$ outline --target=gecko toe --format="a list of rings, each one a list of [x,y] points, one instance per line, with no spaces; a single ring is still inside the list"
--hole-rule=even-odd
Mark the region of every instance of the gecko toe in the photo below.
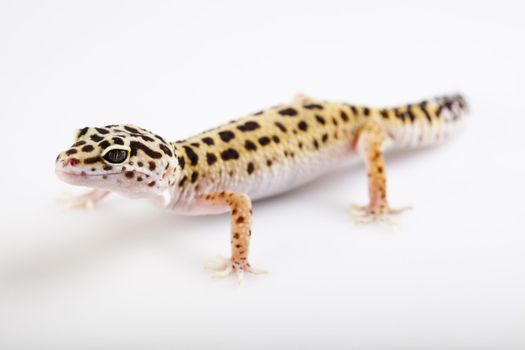
[[[256,268],[249,266],[246,270],[246,271],[251,273],[255,275],[267,274],[268,272],[267,270]]]
[[[350,209],[351,215],[354,219],[354,223],[359,225],[364,224],[368,224],[374,222],[378,222],[387,226],[391,228],[398,229],[400,225],[388,219],[389,216],[394,215],[400,214],[413,208],[411,206],[407,206],[395,209],[391,208],[387,205],[377,206],[371,205],[361,206],[354,204],[352,204]]]
[[[233,270],[232,266],[227,266],[223,269],[215,272],[210,276],[213,278],[222,278],[227,276],[231,274]]]
[[[222,278],[235,273],[237,277],[237,281],[240,286],[244,278],[245,271],[257,275],[268,273],[265,270],[251,267],[246,261],[236,261],[231,258],[227,259],[221,256],[218,262],[207,264],[205,268],[210,271],[214,271],[211,276],[213,278]]]

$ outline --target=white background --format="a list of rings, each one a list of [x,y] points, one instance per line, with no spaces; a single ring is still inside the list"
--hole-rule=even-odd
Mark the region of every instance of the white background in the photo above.
[[[0,184],[0,349],[278,349],[282,348],[427,349],[523,349],[525,345],[525,296],[524,151],[525,140],[523,9],[517,2],[498,1],[493,3],[448,1],[420,2],[309,2],[261,1],[257,2],[13,1],[0,2]],[[229,217],[178,217],[141,202],[112,196],[93,211],[66,210],[53,201],[64,191],[80,192],[60,182],[53,173],[56,154],[71,145],[75,128],[125,122],[136,123],[171,139],[183,138],[223,122],[289,100],[297,91],[319,98],[382,106],[408,102],[442,93],[461,91],[468,97],[472,110],[467,129],[443,146],[388,158],[389,194],[393,206],[413,204],[416,210],[396,218],[402,229],[394,231],[378,225],[356,226],[348,215],[349,202],[365,203],[368,197],[362,164],[326,177],[291,193],[255,204],[251,264],[271,271],[267,276],[247,278],[240,289],[232,278],[212,281],[202,267],[217,254],[229,254]]]

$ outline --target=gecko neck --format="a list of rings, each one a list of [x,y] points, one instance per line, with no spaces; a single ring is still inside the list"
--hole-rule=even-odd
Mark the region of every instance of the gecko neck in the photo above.
[[[163,205],[166,207],[172,207],[178,203],[185,196],[184,192],[180,190],[179,185],[181,181],[185,177],[184,170],[186,164],[184,156],[182,155],[183,151],[180,146],[180,142],[174,141],[176,142],[171,142],[171,148],[173,151],[175,160],[173,169],[170,171],[168,171],[168,176],[167,187],[164,196],[165,196]]]

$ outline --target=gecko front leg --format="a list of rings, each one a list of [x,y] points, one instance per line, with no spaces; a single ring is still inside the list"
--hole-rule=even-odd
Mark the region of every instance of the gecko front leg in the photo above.
[[[110,193],[110,191],[103,190],[99,189],[94,189],[79,196],[73,196],[65,194],[57,200],[67,208],[72,208],[93,209],[96,204]]]
[[[354,213],[361,217],[358,223],[368,222],[376,220],[382,221],[388,223],[383,216],[393,214],[397,214],[409,209],[411,207],[406,207],[394,209],[389,206],[387,199],[385,162],[382,147],[386,137],[386,133],[383,127],[377,122],[372,120],[366,123],[359,131],[356,142],[354,146],[363,158],[366,166],[368,180],[369,198],[369,204],[365,206],[352,205],[352,209]]]
[[[219,264],[212,266],[207,266],[211,269],[216,271],[212,277],[222,277],[236,272],[239,282],[242,280],[244,272],[250,272],[256,274],[264,273],[265,271],[251,267],[248,261],[248,257],[251,234],[251,226],[252,208],[250,198],[245,193],[223,192],[200,195],[199,200],[210,204],[227,205],[231,211],[231,245],[232,255],[230,259],[225,259]]]

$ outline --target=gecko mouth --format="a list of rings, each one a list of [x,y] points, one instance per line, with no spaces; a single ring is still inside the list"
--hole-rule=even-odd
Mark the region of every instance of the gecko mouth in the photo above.
[[[110,172],[106,173],[90,174],[86,171],[82,171],[79,173],[57,169],[56,168],[55,172],[58,177],[66,181],[71,180],[77,181],[83,179],[105,178],[106,177],[118,175],[123,175],[125,172]],[[136,174],[140,176],[148,177],[148,175],[138,171],[132,171]]]
[[[88,174],[87,172],[83,171],[79,173],[72,172],[61,170],[57,170],[55,171],[58,176],[75,177],[94,177],[99,176],[99,177],[112,175],[116,175],[121,174],[121,172],[117,172],[100,174]]]

